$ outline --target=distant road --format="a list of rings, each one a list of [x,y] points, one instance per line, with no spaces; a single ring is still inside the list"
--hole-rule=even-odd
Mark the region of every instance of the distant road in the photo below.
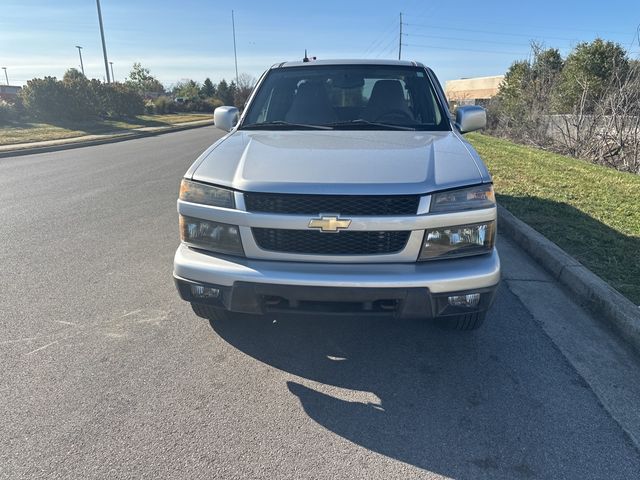
[[[378,479],[439,478],[473,479],[588,478],[627,479],[640,477],[640,455],[633,444],[640,398],[627,389],[639,384],[637,360],[575,305],[511,243],[502,238],[499,245],[506,276],[486,327],[475,333],[444,332],[422,322],[360,317],[244,318],[212,325],[192,314],[188,305],[178,299],[171,275],[173,253],[178,243],[176,201],[180,178],[198,154],[222,134],[210,127],[125,142],[0,160],[0,458],[0,478],[150,478]]]

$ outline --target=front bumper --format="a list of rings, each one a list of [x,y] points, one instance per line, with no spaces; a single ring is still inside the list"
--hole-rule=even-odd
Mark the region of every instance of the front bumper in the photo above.
[[[208,303],[233,311],[252,313],[263,313],[274,310],[323,311],[334,313],[361,311],[372,312],[394,312],[400,316],[442,316],[484,310],[489,307],[500,279],[500,262],[495,248],[490,254],[471,257],[416,263],[353,264],[327,264],[256,260],[206,253],[181,245],[177,250],[174,261],[174,275],[181,297],[187,301]],[[446,300],[449,294],[481,293],[481,299],[478,307],[471,310],[448,306]],[[192,284],[211,286],[220,290],[220,295],[212,299],[199,299],[192,296],[190,288]]]

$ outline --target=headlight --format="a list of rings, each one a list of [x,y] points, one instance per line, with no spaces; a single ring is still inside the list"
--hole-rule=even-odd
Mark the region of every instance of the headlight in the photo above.
[[[180,230],[181,240],[191,246],[225,254],[244,256],[239,230],[237,226],[207,220],[184,216],[180,215]]]
[[[430,213],[436,213],[488,208],[495,206],[495,197],[493,187],[490,183],[467,188],[459,189],[443,192],[433,194],[430,209]]]
[[[475,255],[490,252],[493,248],[495,240],[495,222],[492,221],[483,223],[426,229],[422,249],[418,260],[430,260]]]
[[[232,191],[225,189],[204,184],[186,179],[183,179],[181,183],[179,198],[184,201],[201,204],[229,208],[235,208],[234,196]]]

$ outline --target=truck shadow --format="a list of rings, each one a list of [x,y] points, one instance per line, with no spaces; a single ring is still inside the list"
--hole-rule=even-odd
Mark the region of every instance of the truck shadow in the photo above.
[[[287,388],[297,398],[308,416],[326,429],[355,444],[422,469],[455,478],[558,478],[586,478],[592,476],[595,468],[607,468],[608,478],[622,478],[636,459],[630,459],[628,452],[612,452],[604,458],[600,449],[625,441],[621,430],[608,417],[582,379],[576,374],[515,297],[503,285],[486,325],[475,333],[443,331],[425,322],[395,320],[391,318],[300,316],[235,317],[229,320],[211,322],[212,328],[228,343],[257,360],[302,378],[288,381]],[[365,392],[368,401],[348,401],[335,387],[348,389],[347,398],[363,397],[356,391]],[[304,378],[325,384],[321,390],[312,384],[305,385]]]

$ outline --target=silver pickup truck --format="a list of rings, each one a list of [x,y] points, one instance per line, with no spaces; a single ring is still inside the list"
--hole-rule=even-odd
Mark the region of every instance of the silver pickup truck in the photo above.
[[[281,313],[376,314],[437,319],[441,324],[464,331],[481,326],[500,280],[500,262],[495,248],[496,208],[491,177],[481,159],[461,134],[484,127],[486,118],[483,108],[472,106],[458,108],[455,120],[450,117],[444,92],[432,70],[419,63],[406,61],[330,60],[277,63],[262,75],[241,116],[236,107],[219,107],[214,113],[215,125],[229,133],[206,150],[187,171],[181,183],[178,205],[181,242],[174,259],[174,277],[181,297],[192,304],[195,314],[213,320],[238,312],[253,314]]]

